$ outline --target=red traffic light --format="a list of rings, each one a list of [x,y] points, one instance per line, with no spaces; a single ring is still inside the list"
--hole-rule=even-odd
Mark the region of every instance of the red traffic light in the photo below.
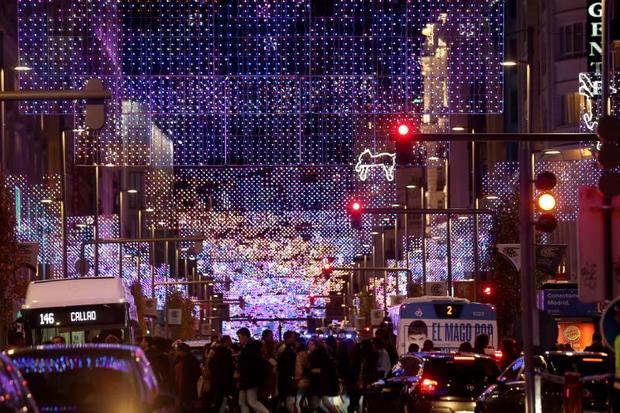
[[[408,135],[409,133],[409,127],[407,124],[401,123],[398,127],[398,131],[399,135],[404,136]]]
[[[493,294],[493,288],[489,285],[485,286],[484,285],[482,292],[484,296],[489,297]]]
[[[355,229],[361,229],[362,224],[361,221],[361,217],[363,209],[363,204],[358,201],[352,201],[348,206],[348,213],[350,217],[351,221],[351,227]]]

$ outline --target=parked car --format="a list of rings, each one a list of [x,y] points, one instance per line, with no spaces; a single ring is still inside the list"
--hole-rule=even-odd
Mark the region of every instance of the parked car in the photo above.
[[[160,393],[157,381],[143,352],[140,348],[132,346],[104,344],[89,344],[72,346],[41,346],[7,351],[8,355],[27,381],[37,404],[42,411],[67,411],[89,413],[118,412],[165,412],[171,410],[175,402],[174,397]]]
[[[609,408],[607,395],[608,381],[602,377],[612,372],[612,363],[608,355],[604,353],[584,352],[555,352],[546,352],[534,359],[534,367],[536,371],[544,374],[562,377],[568,372],[578,373],[583,377],[588,376],[593,379],[583,383],[582,397],[583,411],[589,412],[608,412]],[[489,387],[480,397],[477,402],[476,413],[521,413],[525,411],[525,396],[523,366],[523,356],[516,360],[504,371],[495,385]],[[563,411],[564,386],[560,383],[554,382],[544,378],[541,383],[541,395],[542,411],[550,413],[559,413]]]
[[[19,371],[8,357],[0,353],[0,412],[9,412],[38,413],[39,411],[35,403],[30,391],[27,386],[27,382],[24,380]]]
[[[428,353],[412,353],[402,356],[389,378],[373,385],[369,390],[366,404],[368,412],[379,411],[387,411],[386,407],[389,402],[391,411],[401,411],[421,413],[442,412],[474,412],[476,400],[481,393],[490,385],[496,382],[500,372],[493,358],[482,355],[466,353],[453,353],[432,352]]]

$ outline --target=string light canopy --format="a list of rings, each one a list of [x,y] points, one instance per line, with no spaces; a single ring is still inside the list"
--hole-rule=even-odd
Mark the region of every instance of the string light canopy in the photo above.
[[[80,136],[77,148],[79,161],[121,164],[182,165],[349,164],[355,156],[351,149],[363,116],[389,116],[395,121],[405,114],[498,113],[502,111],[503,7],[499,0],[465,0],[458,2],[411,0],[404,2],[337,0],[333,2],[242,0],[219,2],[188,0],[138,2],[127,0],[76,0],[55,2],[53,9],[43,0],[19,0],[20,63],[33,69],[20,75],[22,89],[82,88],[85,79],[97,76],[114,92],[108,124],[93,146],[89,136]],[[29,102],[21,105],[25,113],[80,113],[80,106],[67,102]],[[446,94],[445,102],[423,109],[425,94],[432,91],[423,84],[434,79],[434,72],[450,74],[442,80]],[[436,59],[438,66],[421,64],[430,48],[447,54],[447,59]]]

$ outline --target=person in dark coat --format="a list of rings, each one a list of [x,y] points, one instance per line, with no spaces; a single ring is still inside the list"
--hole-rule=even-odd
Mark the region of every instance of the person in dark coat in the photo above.
[[[295,367],[297,355],[295,349],[297,340],[294,331],[286,331],[283,336],[284,340],[283,346],[277,356],[277,381],[280,403],[284,405],[289,412],[294,413],[295,398],[297,391],[295,376]]]
[[[211,375],[211,387],[208,396],[205,400],[205,411],[211,413],[221,413],[225,411],[227,397],[233,393],[234,389],[234,382],[233,378],[234,372],[234,361],[231,346],[232,343],[229,336],[223,336],[219,342],[212,348],[213,353],[209,358],[207,367],[209,371],[215,373]]]
[[[190,347],[185,343],[181,342],[176,344],[175,351],[176,362],[175,367],[175,373],[176,393],[179,399],[180,411],[185,413],[196,412],[199,406],[198,400],[197,383],[201,373],[200,363],[192,353]]]
[[[245,327],[238,330],[237,333],[241,350],[238,359],[238,370],[236,375],[238,379],[239,390],[239,402],[241,413],[249,413],[251,408],[257,413],[269,413],[269,411],[258,399],[258,388],[264,382],[266,365],[261,353],[261,343],[252,339],[250,331]]]
[[[336,364],[326,348],[319,340],[311,339],[308,344],[309,357],[308,358],[308,367],[310,383],[308,394],[312,411],[317,411],[321,401],[326,397],[338,395],[339,389],[337,370]]]
[[[147,336],[138,337],[137,343],[143,350],[159,383],[161,389],[167,392],[172,392],[174,386],[171,379],[173,376],[172,374],[170,361],[166,354],[162,353],[154,344],[153,337]]]

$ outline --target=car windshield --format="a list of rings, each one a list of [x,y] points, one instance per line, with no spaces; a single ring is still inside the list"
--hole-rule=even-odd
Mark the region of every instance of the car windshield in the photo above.
[[[129,411],[139,398],[138,389],[135,376],[132,372],[131,360],[119,358],[113,356],[63,355],[19,356],[15,358],[14,362],[25,378],[34,397],[42,411],[51,410],[76,410],[82,412],[106,412]]]
[[[610,372],[610,363],[608,357],[599,355],[574,354],[570,355],[566,354],[551,354],[548,359],[548,363],[553,374],[562,376],[568,372],[573,372],[581,374],[581,376],[587,376],[605,374]]]
[[[499,371],[494,362],[488,359],[463,356],[454,356],[456,357],[430,359],[425,362],[423,369],[423,378],[433,380],[438,383],[438,388],[442,392],[457,396],[477,396],[490,384],[494,383],[499,375]]]

